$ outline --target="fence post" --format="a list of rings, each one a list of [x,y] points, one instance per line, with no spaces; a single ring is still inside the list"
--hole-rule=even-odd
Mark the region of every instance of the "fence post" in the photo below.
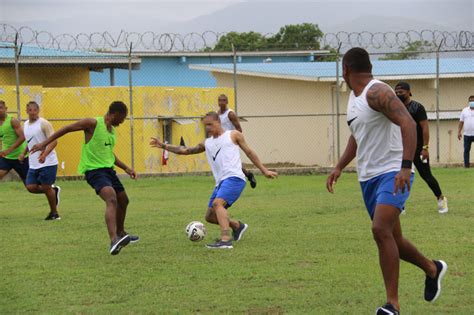
[[[115,86],[115,74],[114,69],[112,66],[109,70],[109,76],[110,82],[110,86]]]
[[[335,117],[335,86],[331,86],[331,125],[332,135],[331,150],[332,162],[332,166],[335,166],[337,162],[336,153],[336,138]]]
[[[339,66],[340,62],[339,60],[340,54],[341,42],[336,52],[336,134],[337,138],[336,143],[337,160],[339,160],[340,156],[340,103],[340,81]]]
[[[442,40],[439,45],[436,52],[436,79],[435,83],[436,87],[436,160],[438,164],[440,161],[440,130],[439,132],[440,127],[439,110],[440,110],[439,105],[440,107],[439,92],[439,71],[440,73],[439,66],[440,51],[442,44],[443,46],[443,40]]]
[[[237,61],[236,50],[234,45],[232,42],[233,61],[233,74],[234,94],[234,106],[235,106],[234,110],[237,115],[238,115],[238,106],[237,87]]]
[[[132,72],[132,43],[130,43],[130,45],[128,57],[128,68],[129,90],[129,94],[130,116],[130,125],[131,147],[131,165],[132,169],[135,169],[134,138],[134,121],[133,100],[133,93]]]
[[[15,36],[14,53],[15,69],[16,89],[17,112],[17,117],[21,122],[21,113],[20,94],[20,84],[19,63],[19,59],[21,52],[22,44],[19,49],[18,44],[18,31]]]

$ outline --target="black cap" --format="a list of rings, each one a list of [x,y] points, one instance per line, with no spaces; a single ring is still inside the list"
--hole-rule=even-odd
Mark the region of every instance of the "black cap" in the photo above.
[[[398,83],[395,87],[395,89],[401,89],[407,91],[411,92],[410,93],[410,96],[412,96],[410,86],[407,82],[405,82],[402,81]]]

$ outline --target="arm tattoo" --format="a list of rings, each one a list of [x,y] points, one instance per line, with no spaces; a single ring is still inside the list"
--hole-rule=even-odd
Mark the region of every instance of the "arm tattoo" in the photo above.
[[[375,110],[383,113],[385,116],[398,125],[400,121],[404,116],[408,115],[408,112],[404,105],[398,98],[394,92],[387,86],[383,84],[375,84],[368,90],[367,95],[367,100],[370,107]]]
[[[180,146],[168,145],[166,146],[167,150],[176,154],[184,155],[195,154],[201,153],[205,151],[204,145],[202,144],[198,144],[197,146],[191,147]]]
[[[199,144],[193,147],[187,148],[186,149],[187,154],[196,154],[204,152],[205,150],[204,146],[201,144]]]
[[[171,145],[167,144],[169,145],[166,145],[166,148],[168,151],[177,154],[184,154],[183,152],[186,148],[184,147]],[[164,147],[162,148],[165,148],[165,145]]]

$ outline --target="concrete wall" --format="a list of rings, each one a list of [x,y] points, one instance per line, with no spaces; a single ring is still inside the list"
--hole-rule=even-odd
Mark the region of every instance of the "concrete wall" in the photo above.
[[[188,68],[190,64],[233,64],[233,57],[187,56],[184,60],[179,56],[140,56],[141,60],[140,70],[133,70],[133,79],[134,85],[143,86],[174,86],[197,87],[216,87],[216,81],[210,72],[202,71],[196,71]],[[108,69],[103,72],[90,72],[91,86],[110,86],[110,73]],[[309,60],[308,56],[272,56],[273,62],[304,62]],[[120,86],[128,86],[128,70],[115,69],[115,85]],[[261,63],[267,57],[263,56],[244,56],[240,58],[240,63]]]
[[[335,94],[332,82],[313,82],[246,76],[239,76],[237,92],[238,96],[238,112],[239,116],[267,115],[323,114],[319,117],[248,118],[248,122],[243,123],[244,134],[249,142],[256,150],[265,163],[308,165],[318,165],[323,166],[334,165],[337,154],[337,126],[335,118],[326,115],[336,112],[335,107]],[[472,94],[473,79],[440,79],[440,110],[460,111],[467,103],[467,97]],[[442,120],[439,127],[440,141],[440,163],[461,163],[463,146],[456,138],[458,120]],[[412,86],[413,98],[425,105],[428,111],[434,111],[436,107],[436,93],[433,80],[407,80]],[[342,154],[350,134],[344,115],[340,119],[340,153]],[[436,161],[436,121],[430,121],[430,149],[432,163]],[[218,86],[227,87],[233,87],[232,75],[219,73],[213,73],[217,81]],[[340,97],[340,112],[345,114],[350,90],[342,90]],[[399,81],[387,81],[392,87]]]
[[[203,89],[197,88],[176,88],[136,87],[133,91],[134,115],[134,144],[135,166],[136,171],[140,173],[159,173],[209,171],[205,155],[181,156],[170,154],[167,166],[162,164],[162,150],[150,148],[149,143],[151,137],[163,138],[163,121],[156,116],[201,116],[211,110],[216,110],[217,96],[225,92],[233,100],[233,90],[226,88]],[[22,118],[26,118],[25,105],[30,100],[35,100],[41,104],[41,116],[50,120],[56,130],[81,118],[103,116],[106,112],[110,103],[118,99],[129,105],[129,96],[128,89],[123,87],[107,88],[45,88],[40,86],[26,87],[21,86]],[[84,140],[83,132],[75,132],[67,135],[60,139],[57,148],[59,163],[58,175],[77,175],[77,167],[80,157],[81,147]],[[172,121],[172,136],[171,143],[179,145],[182,136],[186,145],[195,145],[204,140],[205,134],[202,120],[198,119],[188,124],[181,125]],[[130,120],[126,121],[116,129],[118,141],[114,151],[119,158],[130,165],[132,152],[131,143]],[[0,86],[0,99],[5,100],[10,111],[16,111],[15,86]]]
[[[89,69],[85,67],[20,67],[20,84],[24,86],[39,85],[46,87],[86,87],[90,85],[89,73]],[[0,67],[0,84],[5,85],[15,85],[16,83],[14,67]]]
[[[467,106],[468,101],[468,97],[474,93],[474,78],[457,78],[453,79],[440,79],[439,83],[440,87],[439,96],[440,94],[440,110],[443,111],[447,110],[456,111],[460,111]],[[419,80],[411,80],[407,79],[406,82],[410,83],[413,96],[412,99],[417,101],[424,105],[427,111],[436,111],[436,91],[435,80],[431,79]],[[393,87],[400,81],[385,81]]]

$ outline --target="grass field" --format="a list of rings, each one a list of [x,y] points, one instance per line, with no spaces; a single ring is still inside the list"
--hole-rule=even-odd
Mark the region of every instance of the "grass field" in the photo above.
[[[336,187],[336,194],[330,195],[325,190],[325,176],[283,176],[272,182],[259,177],[259,185],[255,191],[247,187],[241,199],[231,209],[231,214],[249,224],[250,228],[242,241],[235,244],[233,250],[209,250],[204,247],[205,243],[219,236],[218,227],[207,224],[208,238],[201,243],[192,243],[184,236],[184,227],[192,220],[202,220],[213,184],[210,177],[147,178],[136,181],[123,180],[131,200],[127,220],[127,231],[140,235],[141,242],[127,246],[117,257],[108,254],[108,242],[103,216],[103,203],[84,181],[59,182],[63,189],[60,212],[63,220],[56,222],[42,221],[48,211],[45,196],[32,195],[16,182],[1,183],[0,206],[1,255],[0,314],[25,313],[62,314],[66,313],[163,314],[373,314],[376,306],[384,302],[385,294],[375,245],[355,174],[344,174]],[[415,179],[414,189],[407,205],[407,214],[401,216],[403,232],[426,256],[443,259],[450,265],[441,296],[433,305],[423,301],[424,274],[413,266],[402,262],[400,278],[400,301],[402,314],[472,314],[472,299],[474,295],[474,241],[473,170],[457,169],[434,169],[435,174],[449,200],[449,214],[439,216],[432,193],[420,178]]]

